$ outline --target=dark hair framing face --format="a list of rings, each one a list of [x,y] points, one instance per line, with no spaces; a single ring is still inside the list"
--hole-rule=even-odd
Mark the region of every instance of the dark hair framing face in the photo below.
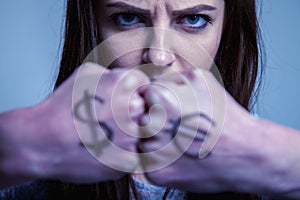
[[[245,108],[250,110],[256,96],[257,80],[262,72],[259,68],[259,63],[261,54],[260,47],[259,27],[257,21],[255,0],[225,0],[225,11],[223,32],[219,48],[215,58],[215,62],[221,74],[226,90]],[[97,0],[67,0],[67,5],[65,25],[65,33],[63,50],[59,73],[55,87],[58,87],[84,60],[91,50],[100,43],[97,33],[97,25],[95,17],[94,6]],[[115,199],[121,194],[122,199],[128,199],[128,183],[130,183],[130,178],[126,177],[119,181],[103,183],[92,185],[76,185],[56,183],[56,188],[60,187],[63,196],[68,197],[80,194],[96,198]],[[197,195],[189,194],[188,199],[197,199],[201,198],[206,199],[256,199],[255,196],[232,193],[223,193],[219,195]]]
[[[259,63],[261,54],[260,48],[260,33],[256,15],[256,7],[255,0],[225,0],[225,6],[224,27],[219,49],[215,58],[215,62],[221,74],[226,90],[245,108],[249,110],[252,108],[259,87],[260,79],[256,81],[262,72],[259,68]],[[90,51],[100,43],[97,33],[97,26],[94,9],[95,0],[68,0],[66,14],[64,44],[59,73],[55,87],[59,86],[84,60]]]
[[[222,76],[226,90],[244,107],[249,110],[251,110],[256,100],[261,81],[261,77],[263,70],[263,59],[262,44],[259,26],[256,13],[256,0],[225,0],[225,11],[223,32],[218,52],[215,58],[215,62]]]

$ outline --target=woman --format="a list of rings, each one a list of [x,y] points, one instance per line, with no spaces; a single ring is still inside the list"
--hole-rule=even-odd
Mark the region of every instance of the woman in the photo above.
[[[250,103],[253,93],[258,72],[258,43],[257,45],[258,29],[255,14],[255,1],[241,2],[226,1],[224,6],[222,1],[197,1],[191,5],[185,1],[178,1],[178,3],[168,2],[166,4],[176,5],[171,10],[183,10],[190,7],[189,13],[183,12],[177,22],[177,30],[187,33],[190,36],[194,34],[195,41],[198,40],[201,46],[206,46],[211,56],[216,58],[215,61],[221,72],[225,85],[232,95],[247,109],[251,107]],[[109,37],[122,31],[143,27],[152,24],[160,28],[168,29],[170,26],[159,25],[161,21],[172,21],[173,19],[165,16],[167,11],[163,11],[156,13],[162,18],[158,19],[153,18],[147,19],[143,18],[146,14],[140,14],[141,11],[128,6],[133,6],[139,8],[147,8],[151,11],[155,10],[155,6],[159,7],[163,10],[164,5],[153,3],[156,1],[148,1],[147,3],[127,2],[102,1],[96,3],[96,7],[92,2],[80,2],[77,6],[69,2],[68,6],[69,18],[67,18],[66,37],[67,40],[64,47],[64,53],[74,52],[70,54],[76,55],[75,51],[83,46],[87,49],[81,49],[80,56],[73,59],[68,56],[64,55],[62,59],[62,63],[60,72],[56,86],[60,85],[73,71],[69,66],[79,66],[91,50],[98,44]],[[162,65],[166,66],[172,63],[172,68],[185,64],[173,55],[163,51],[148,50],[147,52],[134,52],[133,55],[127,55],[120,58],[111,65],[120,66],[136,66],[145,63],[150,62],[156,65]],[[206,3],[216,6],[216,10],[210,11],[211,10],[193,11],[190,9]],[[236,195],[226,194],[211,196],[213,197],[203,195],[203,199],[212,198],[232,198]],[[199,24],[198,27],[192,25],[188,26],[186,22],[180,22],[183,20],[188,20],[183,17],[189,17]],[[242,62],[235,59],[236,57],[245,60],[244,57],[248,57],[248,62]],[[77,20],[74,14],[78,10],[82,10]],[[158,55],[165,54],[166,59],[159,59]],[[195,14],[201,14],[199,19],[193,19],[193,15],[199,16]],[[236,194],[237,199],[242,199],[244,195]],[[74,45],[75,40],[77,43],[77,47],[67,45],[67,44]],[[244,36],[249,43],[242,42]],[[221,37],[222,29],[223,31],[222,41],[218,41]],[[213,25],[209,24],[209,20],[214,21]],[[241,24],[245,21],[250,22],[247,24]],[[105,19],[112,18],[113,22]],[[203,40],[209,40],[209,42],[204,43]],[[252,197],[245,195],[245,199]],[[240,49],[250,50],[245,52]],[[254,47],[248,49],[248,45]],[[74,22],[80,20],[79,24]],[[89,37],[89,41],[84,39]],[[208,30],[204,30],[206,26]]]
[[[235,101],[228,96],[228,121],[224,122],[225,131],[209,157],[199,161],[184,155],[171,165],[157,172],[146,173],[146,177],[155,184],[182,190],[158,188],[152,190],[164,191],[161,198],[175,198],[172,194],[181,197],[211,199],[251,199],[255,196],[233,193],[226,193],[206,195],[187,193],[181,191],[200,193],[216,193],[230,191],[245,193],[273,195],[277,193],[285,197],[299,197],[297,189],[297,170],[293,169],[287,175],[287,164],[278,161],[275,155],[283,149],[293,152],[299,138],[295,131],[267,122],[257,121],[235,102],[237,102],[249,111],[255,99],[255,84],[258,76],[259,52],[259,30],[257,25],[254,0],[241,1],[199,0],[190,2],[182,1],[123,1],[68,1],[67,10],[65,42],[59,75],[56,84],[57,89],[51,97],[38,106],[11,112],[1,115],[0,131],[3,143],[0,148],[3,153],[1,167],[2,183],[4,187],[17,184],[34,179],[51,179],[81,183],[102,182],[95,185],[79,185],[42,181],[34,184],[24,190],[16,188],[15,192],[27,192],[27,196],[41,189],[45,192],[42,198],[57,196],[72,197],[81,195],[89,199],[97,198],[104,199],[129,198],[130,195],[139,198],[141,187],[146,187],[144,177],[137,176],[133,179],[126,173],[112,169],[92,159],[79,144],[80,140],[76,134],[71,114],[72,106],[71,98],[75,74],[71,75],[76,68],[82,64],[89,52],[101,42],[113,35],[126,30],[150,26],[165,29],[174,29],[192,38],[198,44],[203,47],[214,60],[221,74],[226,90],[234,97]],[[153,42],[154,48],[134,51],[117,59],[110,67],[117,66],[125,67],[151,63],[155,65],[168,66],[181,70],[182,66],[188,65],[182,59],[166,49],[164,45],[164,38],[159,36]],[[115,141],[119,146],[129,151],[134,151],[138,141],[127,136],[117,129],[109,115],[102,117],[121,140]],[[103,71],[107,81],[102,83],[103,92],[110,92],[114,83],[122,77],[122,71]],[[163,100],[163,89],[154,87],[143,90],[143,98],[135,95],[134,100],[151,105],[148,95],[154,92]],[[155,140],[145,141],[138,150],[144,151],[151,150],[151,144],[160,144],[166,138],[162,137]],[[124,82],[134,79],[140,84],[147,82],[147,76],[134,72]],[[127,159],[112,155],[112,160],[122,159],[122,165],[135,166],[138,161]],[[286,158],[287,163],[296,163],[298,156],[292,153]],[[138,111],[134,118],[145,112],[144,105],[132,108]],[[38,120],[40,125],[28,126],[24,129],[24,124]],[[161,104],[171,113],[172,109],[162,100]],[[273,185],[273,180],[282,180],[282,184]],[[282,179],[281,175],[294,178],[287,181]],[[25,140],[18,133],[29,133]],[[279,142],[270,132],[284,139]],[[184,164],[191,167],[182,174]],[[230,124],[235,121],[240,124],[239,128]],[[17,143],[19,148],[15,149],[8,148]],[[130,88],[119,95],[124,97]],[[275,142],[278,146],[278,151],[272,147]],[[109,95],[103,102],[111,102]],[[294,144],[287,145],[287,141],[294,141]],[[271,143],[259,143],[267,139]],[[32,164],[23,167],[23,162]],[[220,151],[229,153],[217,155]],[[239,133],[246,129],[242,137]],[[213,86],[217,84],[216,80],[212,82]],[[196,91],[200,92],[200,89],[194,86]],[[171,173],[174,177],[164,175]],[[148,189],[148,194],[153,195]],[[14,133],[13,137],[8,133]],[[267,133],[262,130],[267,129]]]

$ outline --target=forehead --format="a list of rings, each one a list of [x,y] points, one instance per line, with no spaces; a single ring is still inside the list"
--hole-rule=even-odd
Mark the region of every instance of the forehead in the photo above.
[[[224,3],[224,0],[104,0],[105,3],[113,4],[115,3],[122,2],[131,5],[137,6],[140,8],[149,10],[158,9],[160,8],[163,9],[178,10],[187,8],[202,4],[212,6],[218,8],[216,9],[221,9]]]

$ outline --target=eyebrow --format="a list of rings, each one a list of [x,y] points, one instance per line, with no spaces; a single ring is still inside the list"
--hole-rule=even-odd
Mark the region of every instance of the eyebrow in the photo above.
[[[181,15],[186,15],[190,14],[197,13],[204,11],[213,11],[217,9],[218,8],[208,5],[207,5],[202,4],[198,5],[188,8],[180,10],[176,10],[172,12],[174,16]]]
[[[144,9],[133,6],[122,2],[117,2],[115,3],[109,3],[105,6],[107,7],[110,8],[116,8],[122,10],[124,10],[128,12],[136,12],[138,13],[150,15],[152,13],[148,10]]]
[[[208,5],[202,4],[187,8],[180,10],[176,10],[171,13],[175,16],[181,15],[185,15],[202,12],[203,11],[212,11],[217,9],[216,7]],[[114,3],[109,3],[105,6],[108,8],[115,8],[129,12],[136,12],[138,13],[150,15],[152,13],[148,10],[144,9],[133,6],[123,2],[118,2]]]

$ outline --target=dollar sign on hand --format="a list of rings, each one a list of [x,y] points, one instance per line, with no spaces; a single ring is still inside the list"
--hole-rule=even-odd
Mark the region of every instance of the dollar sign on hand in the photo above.
[[[86,143],[88,142],[81,143],[81,146],[82,145],[93,151],[96,157],[100,155],[101,155],[102,151],[105,146],[109,145],[109,141],[112,137],[113,133],[110,127],[104,122],[94,119],[93,114],[93,110],[94,106],[93,101],[103,104],[104,102],[100,97],[90,95],[87,90],[86,90],[84,94],[84,98],[75,105],[74,110],[74,114],[75,118],[85,123],[89,128],[92,135],[92,142]],[[100,129],[96,129],[100,126],[101,130],[103,130],[105,137],[104,135],[103,139],[99,139],[99,134],[103,135],[97,131]],[[85,113],[86,118],[81,115],[79,111],[80,111],[81,106],[83,106]]]
[[[178,133],[182,135],[184,137],[192,137],[193,133],[189,133],[191,132],[195,132],[196,133],[195,137],[191,138],[192,139],[196,142],[203,142],[205,138],[209,133],[208,130],[203,129],[200,127],[196,127],[189,125],[189,121],[193,119],[203,119],[205,120],[213,126],[215,126],[215,122],[209,117],[206,114],[202,113],[193,113],[177,118],[176,120],[172,120],[170,121],[173,125],[173,127],[169,130],[164,130],[171,134],[171,138],[174,139],[173,141],[178,150],[183,153],[187,156],[193,158],[198,158],[196,157],[200,155],[187,151],[189,150],[184,150],[185,148],[180,145],[180,141],[178,141],[177,137],[175,137]]]

